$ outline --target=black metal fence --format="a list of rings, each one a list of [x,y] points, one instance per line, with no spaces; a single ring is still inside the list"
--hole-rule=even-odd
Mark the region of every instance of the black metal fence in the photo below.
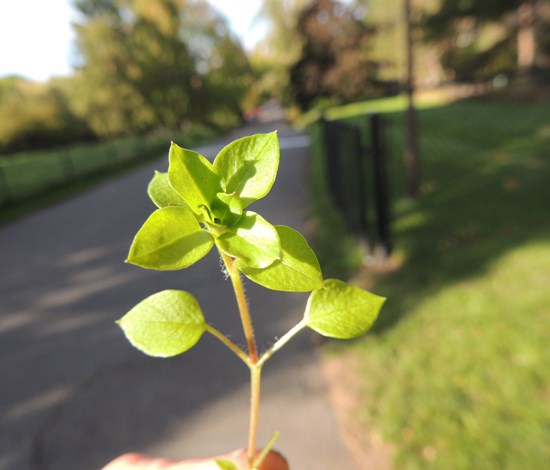
[[[321,122],[325,149],[327,181],[332,200],[340,211],[349,230],[356,235],[369,252],[386,256],[392,251],[390,224],[388,177],[382,135],[382,117],[374,113],[353,124],[340,121],[331,121],[323,118]]]

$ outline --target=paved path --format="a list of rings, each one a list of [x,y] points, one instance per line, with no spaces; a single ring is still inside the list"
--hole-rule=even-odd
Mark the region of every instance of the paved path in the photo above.
[[[217,257],[213,254],[187,270],[167,273],[143,270],[123,263],[133,236],[153,208],[144,190],[155,169],[166,170],[167,158],[163,158],[79,196],[0,228],[0,470],[94,470],[122,452],[137,450],[173,458],[201,457],[245,446],[248,415],[248,370],[222,345],[208,334],[189,352],[172,359],[151,359],[131,348],[113,322],[146,296],[165,288],[186,289],[197,297],[209,321],[243,344],[229,281],[223,281]],[[275,429],[282,433],[276,447],[286,454],[294,470],[333,470],[353,468],[339,436],[336,421],[329,405],[310,334],[303,332],[265,366],[259,443],[265,443]],[[274,224],[286,224],[302,230],[308,216],[306,178],[307,140],[282,125],[278,126],[283,150],[279,175],[271,195],[252,206]],[[247,289],[260,345],[267,346],[301,318],[306,299],[304,294],[274,293],[247,282]],[[244,133],[272,130],[264,125]],[[216,149],[210,145],[202,151],[212,154]]]

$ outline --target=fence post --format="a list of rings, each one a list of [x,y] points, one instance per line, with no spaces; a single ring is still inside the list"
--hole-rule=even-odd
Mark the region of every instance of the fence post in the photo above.
[[[341,213],[348,228],[357,238],[361,251],[366,259],[372,251],[375,256],[386,257],[392,251],[390,231],[388,180],[385,157],[382,141],[382,128],[380,115],[376,114],[368,117],[367,126],[368,136],[364,136],[365,126],[347,124],[335,122],[330,122],[323,118],[320,119],[324,141],[327,183],[334,203]],[[344,140],[347,145],[343,155],[341,145]],[[368,188],[372,173],[372,193]],[[367,159],[372,159],[372,167],[367,163]],[[368,218],[374,211],[373,221]],[[368,205],[374,203],[374,208]],[[362,137],[368,137],[368,141]]]
[[[358,203],[358,236],[361,249],[365,255],[369,253],[370,247],[368,228],[367,209],[368,203],[367,199],[366,180],[366,168],[365,161],[367,157],[367,153],[362,142],[361,128],[358,126],[353,126],[354,146],[354,154],[356,178]]]
[[[325,159],[327,166],[327,175],[329,186],[332,196],[338,207],[341,211],[343,208],[343,202],[341,197],[340,178],[340,170],[337,159],[337,152],[334,143],[335,136],[333,134],[333,127],[324,116],[320,120],[324,139],[325,155]]]
[[[381,134],[382,130],[381,119],[379,114],[374,114],[369,117],[370,126],[371,142],[373,165],[373,174],[376,212],[377,217],[376,222],[378,239],[384,256],[390,255],[392,248],[391,243],[389,209],[388,186],[388,178],[386,164],[386,158],[383,147]]]

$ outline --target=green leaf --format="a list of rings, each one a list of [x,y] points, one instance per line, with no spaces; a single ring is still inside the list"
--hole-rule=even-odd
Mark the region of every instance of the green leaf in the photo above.
[[[268,222],[256,213],[249,211],[245,211],[237,224],[228,231],[215,240],[219,249],[231,256],[236,258],[248,266],[258,268],[265,268],[281,257],[281,247],[278,235],[276,229]]]
[[[168,172],[169,181],[174,190],[183,198],[194,212],[200,215],[202,214],[200,207],[203,206],[209,207],[218,192],[222,192],[221,183],[221,178],[215,171],[211,163],[204,157],[198,153],[188,149],[184,149],[173,143],[170,148],[169,159],[170,162]]]
[[[161,208],[169,206],[181,206],[186,204],[182,197],[174,190],[170,184],[167,173],[163,173],[156,171],[153,178],[150,182],[147,189],[148,195],[157,207]]]
[[[298,232],[286,226],[276,226],[281,245],[281,258],[264,269],[251,268],[239,260],[237,265],[243,274],[253,281],[269,289],[293,292],[307,292],[323,287],[323,280],[321,270],[316,256],[304,237]]]
[[[195,217],[188,208],[181,206],[161,208],[152,213],[137,233],[131,246],[127,261],[144,268],[160,270],[174,270],[186,268],[205,256],[213,246],[213,237],[206,231],[201,228]]]
[[[359,337],[368,331],[376,319],[382,306],[386,299],[371,293],[358,287],[349,285],[342,281],[330,279],[325,281],[325,286],[311,293],[304,316],[307,326],[325,336],[344,339]]]
[[[229,144],[220,151],[214,162],[214,168],[221,177],[225,185],[225,193],[237,192],[243,202],[243,207],[247,207],[253,202],[265,196],[269,191],[274,183],[279,163],[279,144],[276,132],[265,134],[259,134],[239,139]]]
[[[239,470],[236,464],[228,460],[221,460],[219,459],[215,461],[215,462],[221,470]]]
[[[218,193],[216,198],[213,202],[211,207],[214,218],[214,222],[225,226],[230,227],[237,223],[242,215],[243,209],[242,203],[239,197],[236,193],[230,194]]]
[[[183,353],[196,344],[206,329],[206,323],[200,307],[196,299],[188,292],[173,290],[165,290],[148,297],[133,308],[117,322],[132,345],[146,354],[158,357],[170,357]]]

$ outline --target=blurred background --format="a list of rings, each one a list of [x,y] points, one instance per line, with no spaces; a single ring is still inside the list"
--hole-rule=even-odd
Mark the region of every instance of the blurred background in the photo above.
[[[236,129],[249,129],[283,118],[309,142],[308,168],[302,183],[310,195],[307,224],[326,277],[345,277],[390,299],[372,333],[352,344],[331,342],[323,350],[332,359],[342,360],[353,377],[353,406],[342,411],[345,433],[360,468],[547,469],[550,453],[550,229],[550,2],[543,0],[257,0],[253,1],[151,0],[20,0],[0,5],[0,232],[22,217],[142,165],[164,153],[171,139],[186,147],[209,143]],[[0,321],[0,346],[7,327],[8,301]],[[368,455],[383,455],[372,467]],[[336,386],[350,379],[336,374]],[[11,247],[4,243],[3,265]],[[0,279],[7,290],[13,279]]]

